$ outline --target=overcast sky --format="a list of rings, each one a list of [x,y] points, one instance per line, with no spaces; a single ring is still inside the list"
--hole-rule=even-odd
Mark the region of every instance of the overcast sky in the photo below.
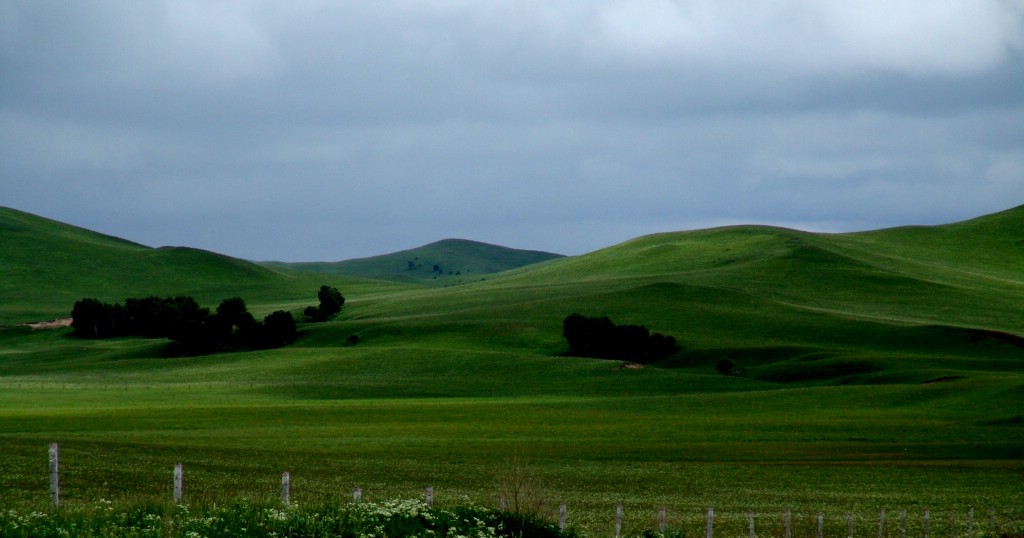
[[[154,246],[185,245],[255,260],[329,261],[387,253],[450,237],[577,255],[649,233],[740,223],[773,224],[813,231],[848,231],[960,220],[1024,204],[1024,0],[695,0],[207,1],[173,0],[64,2],[6,0],[0,6],[0,204]]]

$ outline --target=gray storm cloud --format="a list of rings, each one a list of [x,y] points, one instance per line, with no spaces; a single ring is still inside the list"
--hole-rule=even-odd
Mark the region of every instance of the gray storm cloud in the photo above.
[[[0,203],[152,245],[185,244],[252,259],[327,260],[378,254],[453,236],[524,247],[577,254],[647,233],[740,222],[763,223],[833,231],[952,221],[1024,203],[1024,3],[1018,0],[818,2],[618,1],[576,2],[208,2],[179,1],[66,3],[6,2],[0,8]]]

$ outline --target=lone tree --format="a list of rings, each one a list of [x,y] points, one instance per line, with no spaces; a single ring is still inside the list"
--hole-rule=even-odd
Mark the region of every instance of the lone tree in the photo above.
[[[345,302],[345,298],[336,288],[324,285],[322,285],[318,293],[320,303],[318,307],[310,306],[303,311],[305,315],[315,321],[326,321],[339,313]]]

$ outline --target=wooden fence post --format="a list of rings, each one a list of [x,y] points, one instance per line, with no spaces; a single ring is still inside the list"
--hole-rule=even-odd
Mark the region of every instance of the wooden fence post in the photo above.
[[[665,507],[660,507],[658,511],[658,529],[660,533],[664,534],[666,527],[666,515],[667,511]]]
[[[929,510],[924,510],[924,538],[929,538],[930,515]]]
[[[59,447],[57,443],[52,443],[49,448],[49,461],[50,483],[50,495],[51,501],[54,506],[59,506]]]
[[[621,538],[622,517],[623,513],[622,505],[617,503],[615,511],[615,538]]]
[[[499,495],[498,502],[499,506],[499,510],[503,512],[506,511],[506,499],[504,495]]]
[[[426,488],[425,496],[426,498],[426,504],[429,508],[433,506],[434,498],[434,490],[432,486]]]
[[[286,471],[282,473],[281,489],[281,493],[282,505],[286,507],[290,504],[290,489],[291,479],[290,472]]]
[[[356,487],[353,491],[353,501],[356,503],[360,503],[362,500],[362,490],[360,487]]]
[[[752,510],[748,510],[748,538],[756,538],[755,530],[754,517],[754,513]]]
[[[847,527],[847,538],[853,538],[853,521],[852,514],[848,512],[846,515]]]
[[[901,510],[900,525],[901,538],[906,538],[906,517],[907,513],[906,510]]]
[[[883,538],[885,522],[885,508],[881,508],[879,515],[878,532],[877,534],[878,538]]]
[[[823,513],[819,512],[817,515],[817,538],[823,538]]]
[[[791,512],[788,508],[784,513],[784,534],[785,538],[791,538]]]
[[[995,513],[994,508],[990,507],[989,512],[989,527],[988,531],[990,534],[994,534],[996,530]]]
[[[176,463],[174,470],[174,498],[175,502],[179,503],[182,501],[184,488],[184,480],[183,465],[180,463]]]
[[[951,510],[950,513],[950,521],[949,525],[950,531],[950,537],[953,538],[955,535],[955,511]]]
[[[714,512],[712,507],[707,508],[706,523],[706,538],[713,538],[713,528]]]
[[[968,513],[968,528],[967,537],[970,538],[973,536],[974,514],[974,510],[971,506]]]
[[[559,530],[564,532],[566,523],[567,509],[565,503],[561,503],[559,507]]]

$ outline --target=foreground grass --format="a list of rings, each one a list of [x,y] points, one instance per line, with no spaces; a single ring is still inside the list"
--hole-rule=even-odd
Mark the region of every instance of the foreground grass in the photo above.
[[[292,473],[292,498],[301,506],[346,504],[358,486],[368,501],[422,497],[425,486],[434,486],[439,505],[451,507],[465,501],[494,508],[510,468],[519,461],[536,486],[534,496],[551,522],[559,503],[567,503],[571,524],[586,536],[611,536],[615,504],[625,506],[624,529],[634,534],[655,527],[656,507],[667,506],[670,525],[696,535],[702,529],[706,507],[714,507],[721,535],[745,534],[746,512],[753,509],[766,529],[779,527],[784,510],[793,510],[795,522],[810,534],[817,512],[824,512],[832,529],[845,529],[845,513],[853,513],[860,536],[875,531],[879,509],[909,512],[910,528],[921,528],[924,509],[931,510],[933,532],[948,524],[950,514],[966,529],[968,509],[975,508],[978,528],[987,523],[987,509],[995,509],[1000,525],[1009,525],[1009,512],[1024,513],[1021,427],[989,402],[965,412],[958,393],[985,394],[994,402],[1016,390],[1020,383],[989,379],[910,386],[869,386],[658,395],[306,399],[278,396],[280,387],[223,383],[102,387],[2,387],[4,415],[0,418],[0,485],[6,507],[24,511],[46,505],[48,486],[46,451],[49,442],[60,442],[63,506],[88,508],[104,498],[117,504],[164,503],[171,497],[173,464],[183,462],[186,474],[186,503],[197,506],[231,504],[244,497],[271,504],[279,495],[281,472]]]
[[[949,518],[966,533],[969,510],[975,508],[976,529],[987,527],[990,507],[1001,527],[1012,526],[1010,513],[1024,514],[1024,420],[1024,381],[1012,348],[984,342],[952,345],[945,330],[892,329],[896,334],[916,336],[898,352],[849,347],[847,352],[873,357],[888,384],[853,383],[773,382],[719,374],[701,357],[681,357],[678,368],[621,369],[621,362],[552,357],[544,336],[533,336],[533,344],[510,346],[530,322],[509,329],[502,317],[428,326],[418,315],[382,323],[352,319],[310,327],[298,344],[281,350],[172,359],[161,357],[162,342],[130,339],[84,342],[67,337],[67,331],[5,330],[0,363],[0,509],[47,512],[47,446],[60,443],[63,510],[90,510],[103,498],[120,506],[165,505],[172,494],[172,466],[182,462],[186,471],[186,506],[232,506],[245,497],[270,507],[279,497],[281,472],[292,473],[292,496],[299,506],[345,505],[357,486],[369,502],[422,498],[424,487],[434,486],[439,506],[496,506],[502,483],[518,460],[534,482],[533,496],[551,522],[560,503],[567,504],[571,525],[585,536],[612,536],[615,504],[623,504],[626,535],[656,528],[656,508],[666,506],[669,526],[693,536],[703,531],[706,508],[714,507],[720,535],[746,535],[747,511],[753,509],[765,534],[781,535],[782,512],[792,510],[797,535],[812,535],[820,511],[831,536],[845,531],[848,512],[859,535],[876,534],[880,508],[888,510],[891,526],[905,509],[909,528],[922,529],[924,509],[932,512],[931,530],[948,536]],[[794,372],[819,359],[813,354],[773,361],[768,350],[741,359],[751,367]],[[353,329],[364,335],[364,342],[354,347],[339,345]]]

